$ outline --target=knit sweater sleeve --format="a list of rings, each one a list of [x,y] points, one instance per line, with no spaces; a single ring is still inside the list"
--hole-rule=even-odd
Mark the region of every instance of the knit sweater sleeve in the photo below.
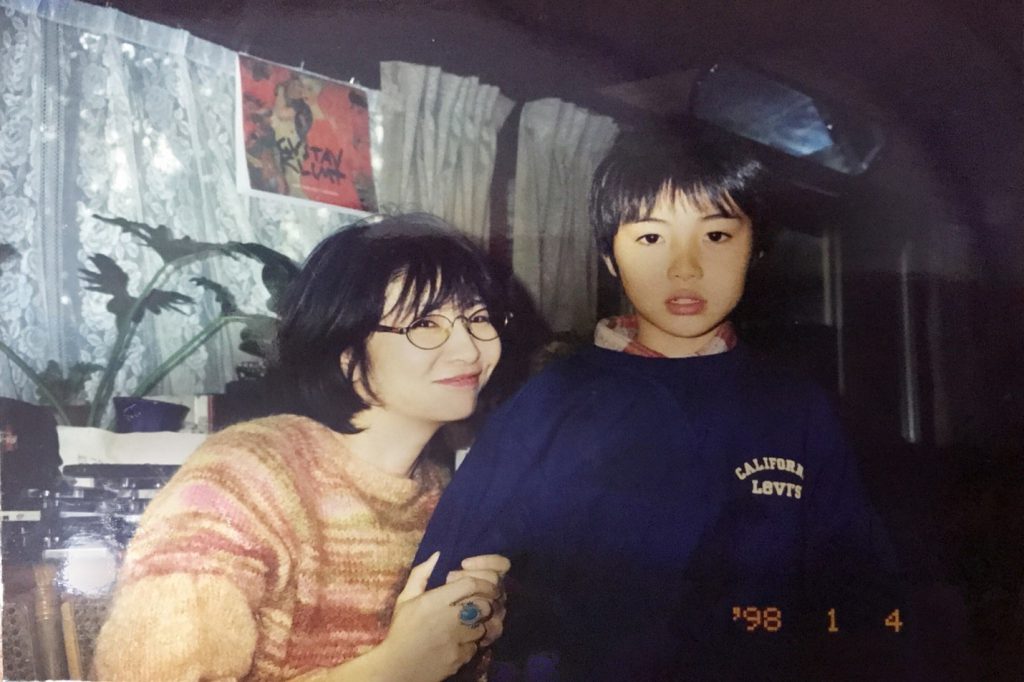
[[[257,643],[259,618],[261,606],[270,595],[287,583],[293,555],[304,538],[299,530],[307,516],[282,454],[301,445],[289,441],[286,431],[255,422],[214,435],[194,453],[147,510],[125,557],[110,617],[99,635],[95,656],[95,674],[102,680],[201,680],[236,679],[249,673]],[[275,643],[259,642],[263,648]]]

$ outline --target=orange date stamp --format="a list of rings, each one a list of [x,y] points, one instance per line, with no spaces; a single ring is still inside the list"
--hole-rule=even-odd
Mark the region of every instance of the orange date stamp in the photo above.
[[[762,631],[772,633],[780,631],[783,626],[783,614],[781,608],[774,606],[732,606],[732,621],[742,623],[746,632]],[[898,608],[887,614],[881,622],[881,627],[888,628],[897,634],[901,632],[905,625]],[[835,634],[841,632],[839,615],[835,608],[830,608],[824,613],[823,623],[826,633]]]

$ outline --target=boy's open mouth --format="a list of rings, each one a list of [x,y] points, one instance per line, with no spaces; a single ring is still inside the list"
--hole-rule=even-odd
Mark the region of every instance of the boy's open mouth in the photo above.
[[[687,294],[685,295],[675,295],[665,300],[665,307],[668,312],[673,315],[695,315],[703,312],[706,306],[706,300],[695,294]]]

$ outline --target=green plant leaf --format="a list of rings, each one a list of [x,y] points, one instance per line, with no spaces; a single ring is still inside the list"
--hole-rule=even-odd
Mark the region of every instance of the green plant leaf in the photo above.
[[[267,304],[268,309],[274,312],[278,312],[278,304],[287,287],[299,271],[299,266],[286,256],[275,250],[257,243],[230,242],[232,246],[236,248],[237,252],[259,261],[263,264],[261,274],[262,280],[269,293]]]
[[[232,293],[224,286],[214,281],[202,276],[192,277],[191,281],[197,285],[213,293],[215,297],[215,301],[220,305],[220,315],[227,316],[233,315],[238,312],[238,308],[236,300]]]
[[[38,387],[37,395],[42,402],[47,403],[55,399],[63,406],[79,402],[83,399],[82,395],[87,381],[92,374],[103,369],[101,365],[85,362],[76,362],[69,367],[66,378],[59,364],[54,360],[50,360],[43,371],[38,376],[38,383],[43,385]]]
[[[181,306],[194,304],[194,299],[189,296],[176,292],[158,289],[154,289],[148,294],[144,300],[143,305],[137,312],[134,321],[140,321],[145,311],[155,314],[159,314],[166,310],[174,310],[180,313],[187,312]]]
[[[103,366],[95,363],[87,362],[76,362],[69,367],[67,379],[70,385],[77,386],[79,391],[84,390],[84,386],[93,373],[103,370]]]
[[[186,236],[179,239],[167,225],[160,225],[153,227],[145,223],[131,221],[121,218],[112,218],[94,214],[97,219],[120,227],[122,231],[139,239],[152,249],[167,263],[186,257],[199,255],[205,252],[218,252],[224,255],[233,256],[233,251],[228,245],[196,241]]]
[[[84,268],[79,269],[81,278],[85,283],[85,289],[91,291],[107,295],[111,297],[106,306],[107,310],[115,315],[118,328],[122,328],[127,319],[127,315],[133,306],[135,299],[128,293],[127,286],[129,279],[127,273],[111,258],[102,254],[94,254],[88,258],[96,268],[95,272]]]
[[[96,219],[115,225],[153,249],[163,260],[163,264],[135,298],[128,293],[128,276],[111,258],[98,254],[91,257],[96,271],[81,269],[81,275],[88,289],[112,297],[106,308],[115,315],[118,334],[108,354],[108,359],[93,399],[88,419],[89,425],[98,426],[112,394],[115,378],[123,366],[133,339],[146,312],[158,313],[171,309],[184,313],[182,306],[194,303],[192,298],[181,293],[159,289],[171,274],[197,261],[216,255],[235,257],[242,255],[259,260],[263,265],[262,277],[270,295],[268,306],[276,311],[280,296],[299,270],[298,266],[283,254],[259,244],[236,242],[215,243],[195,241],[188,237],[177,237],[165,224],[154,227],[143,223],[93,214]],[[243,349],[263,357],[270,347],[276,326],[274,317],[242,315],[237,310],[237,302],[225,287],[204,277],[194,277],[192,282],[214,293],[223,313],[160,365],[138,389],[144,394],[185,358],[227,323],[244,322],[248,325],[243,337]]]
[[[240,332],[240,340],[239,349],[247,353],[262,359],[266,359],[272,347],[278,327],[278,321],[275,317],[253,315],[248,317],[245,327]]]
[[[61,403],[48,389],[45,382],[39,374],[12,348],[0,340],[0,351],[34,383],[42,395],[43,403],[52,405],[56,411],[58,419],[61,424],[67,425],[71,423],[69,418]]]
[[[81,277],[86,284],[85,289],[112,297],[106,306],[107,310],[114,314],[119,329],[123,329],[128,316],[134,308],[133,322],[139,322],[147,311],[156,314],[172,309],[182,313],[186,312],[181,306],[195,303],[191,297],[177,292],[155,289],[148,293],[140,306],[135,306],[136,299],[127,292],[128,276],[111,258],[102,254],[95,254],[89,257],[97,269],[93,271],[84,268],[80,269]]]
[[[214,320],[186,342],[160,365],[148,375],[142,378],[131,395],[137,397],[145,395],[151,391],[161,380],[210,338],[221,329],[232,323],[245,322],[247,317],[242,315],[234,316],[220,316]]]
[[[64,379],[62,370],[59,365],[55,360],[49,360],[43,371],[39,373],[39,379],[49,390],[51,394],[63,404],[67,403],[66,392],[63,387]],[[40,389],[37,394],[41,400],[45,400],[43,392]]]

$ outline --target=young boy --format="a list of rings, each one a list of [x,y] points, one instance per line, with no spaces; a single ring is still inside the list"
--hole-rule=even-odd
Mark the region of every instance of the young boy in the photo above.
[[[800,670],[837,636],[869,622],[881,631],[886,614],[900,605],[873,603],[888,566],[850,454],[826,395],[819,388],[761,360],[739,342],[728,318],[742,296],[747,272],[767,243],[763,206],[764,168],[754,159],[734,156],[721,147],[651,135],[623,135],[597,170],[592,186],[590,212],[601,256],[636,310],[635,316],[601,321],[593,346],[547,368],[493,414],[442,499],[423,539],[417,561],[442,551],[433,581],[439,584],[464,556],[496,552],[512,558],[505,634],[495,650],[496,660],[513,662],[526,679],[599,680],[728,679],[747,671],[769,678]]]

